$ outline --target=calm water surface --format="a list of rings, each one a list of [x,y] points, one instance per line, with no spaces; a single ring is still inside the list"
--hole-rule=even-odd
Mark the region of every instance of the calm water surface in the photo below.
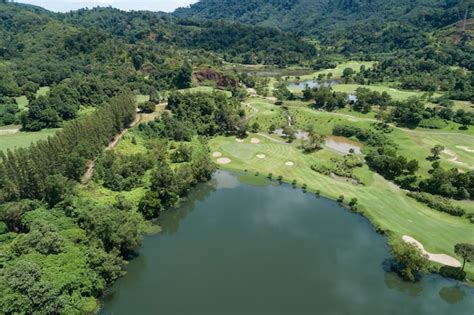
[[[179,209],[164,213],[160,221],[164,233],[146,238],[139,256],[128,265],[128,274],[117,282],[103,302],[102,314],[294,314],[474,314],[474,289],[435,276],[425,276],[422,282],[414,284],[404,283],[395,274],[384,271],[384,264],[389,258],[385,239],[376,233],[365,219],[342,208],[332,201],[302,192],[285,185],[252,186],[240,183],[236,177],[226,172],[218,172],[211,183],[200,185]]]

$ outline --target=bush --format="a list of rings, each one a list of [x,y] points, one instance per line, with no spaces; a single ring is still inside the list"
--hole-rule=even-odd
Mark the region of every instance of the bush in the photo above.
[[[342,195],[340,195],[337,200],[337,202],[342,203],[344,202],[345,197]]]
[[[465,210],[458,206],[453,205],[448,199],[438,196],[432,195],[428,193],[422,192],[410,192],[406,195],[415,199],[420,202],[425,204],[429,207],[436,210],[447,213],[454,216],[462,216],[465,214]]]
[[[395,242],[391,242],[390,246],[390,250],[395,259],[400,266],[398,273],[406,280],[413,282],[417,281],[420,277],[419,278],[420,273],[426,272],[428,269],[428,261],[426,255],[423,254],[419,248],[411,244],[406,243],[403,241],[399,241]]]
[[[466,272],[462,271],[462,269],[457,267],[447,266],[441,266],[439,270],[439,274],[443,277],[447,278],[451,278],[459,281],[463,281],[466,277]]]

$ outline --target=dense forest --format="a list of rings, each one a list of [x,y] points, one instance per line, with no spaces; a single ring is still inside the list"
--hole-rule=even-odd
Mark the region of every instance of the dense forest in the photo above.
[[[0,70],[2,74],[0,81],[1,104],[0,121],[3,125],[20,122],[24,130],[34,131],[61,126],[62,122],[77,118],[80,108],[99,107],[115,96],[126,91],[132,91],[136,94],[149,94],[155,100],[159,98],[158,91],[191,87],[192,65],[218,65],[225,61],[277,64],[281,66],[308,62],[316,53],[316,48],[299,38],[273,29],[257,28],[230,23],[218,22],[197,23],[178,20],[171,20],[162,14],[147,12],[128,13],[110,8],[99,8],[91,10],[81,10],[65,14],[53,14],[39,8],[28,6],[0,3]],[[14,103],[12,97],[25,95],[29,101],[29,111],[25,112]],[[49,94],[35,98],[36,91],[43,86],[50,87]]]

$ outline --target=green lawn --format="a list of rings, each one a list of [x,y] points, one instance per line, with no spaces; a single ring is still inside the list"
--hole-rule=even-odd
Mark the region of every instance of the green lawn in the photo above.
[[[311,80],[317,78],[320,73],[326,75],[332,72],[333,78],[338,78],[342,77],[345,68],[352,68],[355,72],[359,72],[362,65],[365,65],[367,69],[373,66],[374,62],[368,61],[349,61],[338,64],[335,69],[326,69],[314,72],[314,73],[307,75],[300,76],[299,79],[301,81]],[[292,81],[296,80],[296,77],[290,77],[288,81]]]
[[[58,129],[47,129],[39,132],[18,132],[14,134],[4,135],[0,135],[0,150],[5,151],[8,149],[27,147],[32,143],[42,139],[46,139],[47,137],[55,134]]]
[[[15,100],[18,105],[19,109],[22,110],[26,109],[28,106],[29,102],[26,96],[18,96],[20,97],[15,97]]]
[[[224,157],[230,158],[232,162],[221,167],[225,169],[241,171],[247,170],[248,174],[254,174],[257,170],[263,177],[272,172],[274,178],[281,175],[287,183],[297,179],[298,185],[307,184],[310,191],[320,190],[323,195],[334,199],[343,194],[347,200],[356,197],[359,201],[360,209],[367,218],[376,226],[384,230],[389,230],[393,232],[394,237],[399,238],[403,235],[409,235],[423,243],[428,251],[435,253],[445,253],[454,256],[453,248],[456,243],[462,242],[473,243],[474,239],[473,226],[467,219],[454,217],[431,209],[405,196],[405,192],[365,167],[357,170],[357,175],[362,178],[367,186],[357,186],[342,180],[335,180],[330,177],[319,174],[311,170],[311,165],[325,161],[334,154],[325,149],[314,154],[303,154],[297,147],[296,143],[291,145],[277,143],[258,135],[252,135],[242,143],[238,143],[234,137],[220,137],[210,140],[212,151],[220,151]],[[470,278],[474,280],[474,269],[471,265],[468,270]],[[261,142],[257,145],[249,142],[252,137],[258,138]],[[266,154],[266,159],[257,159],[256,154]],[[288,161],[294,162],[294,166],[285,166]]]
[[[370,90],[380,92],[378,93],[387,92],[395,100],[404,100],[410,97],[421,97],[425,92],[417,91],[401,90],[393,88],[388,87],[383,85],[370,85],[348,84],[338,84],[333,87],[334,91],[349,93],[354,93],[358,87],[362,87],[370,89]],[[436,93],[434,97],[440,96],[442,94]]]
[[[209,86],[200,86],[191,88],[186,89],[182,89],[178,91],[184,92],[195,93],[199,92],[204,93],[211,93],[216,92],[214,91],[225,93],[229,98],[230,96],[231,98],[232,94],[230,91],[224,90]]]
[[[150,96],[148,95],[136,95],[136,100],[137,104],[142,104],[150,100]]]
[[[45,87],[41,87],[37,90],[36,95],[36,97],[45,96],[49,93],[50,89],[50,87],[46,86]]]

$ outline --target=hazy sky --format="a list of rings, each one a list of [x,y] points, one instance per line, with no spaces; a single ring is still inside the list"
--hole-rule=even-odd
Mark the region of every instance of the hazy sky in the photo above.
[[[170,12],[178,7],[182,7],[197,2],[197,0],[16,0],[15,2],[29,3],[32,4],[37,5],[52,11],[66,12],[72,10],[88,7],[103,6],[110,6],[125,10],[140,10],[161,11]]]

